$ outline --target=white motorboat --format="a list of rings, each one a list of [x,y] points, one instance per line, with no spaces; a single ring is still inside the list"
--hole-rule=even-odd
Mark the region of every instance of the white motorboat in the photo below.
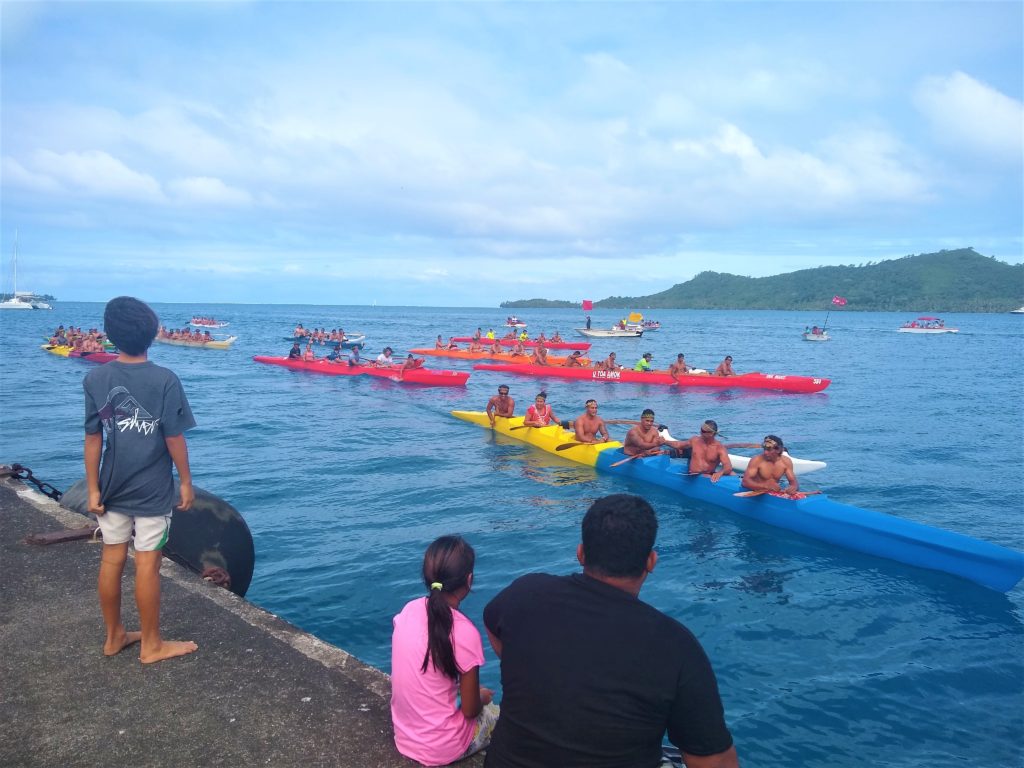
[[[802,335],[803,339],[806,341],[818,342],[829,341],[830,337],[827,331],[822,330],[817,333],[810,331],[805,331]]]
[[[1020,308],[1013,310],[1010,311],[1011,314],[1024,314],[1024,306],[1020,307]]]
[[[628,338],[641,338],[644,332],[642,329],[630,328],[613,327],[604,329],[584,328],[575,328],[574,330],[581,335],[592,338],[617,338],[621,337]]]

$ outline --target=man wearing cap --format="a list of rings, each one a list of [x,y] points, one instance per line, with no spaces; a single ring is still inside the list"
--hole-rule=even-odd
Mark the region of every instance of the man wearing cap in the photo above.
[[[727,355],[721,363],[719,364],[714,373],[715,376],[730,376],[737,375],[733,369],[732,364],[733,359],[731,355]]]
[[[651,352],[645,352],[635,365],[633,370],[637,372],[651,372],[651,366],[650,362],[653,356]]]
[[[784,492],[790,495],[799,493],[799,485],[793,467],[792,460],[783,454],[784,446],[781,438],[774,435],[767,435],[762,442],[762,453],[751,459],[741,481],[741,485],[746,489],[773,492]],[[780,481],[784,476],[789,484],[784,490],[781,486]]]
[[[496,416],[506,417],[507,418],[513,416],[514,410],[514,401],[509,395],[509,387],[503,384],[498,387],[498,394],[490,398],[486,407],[486,412],[491,424],[492,428],[495,426],[495,420]]]

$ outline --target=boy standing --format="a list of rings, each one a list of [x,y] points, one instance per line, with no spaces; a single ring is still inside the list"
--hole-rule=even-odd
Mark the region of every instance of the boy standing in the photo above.
[[[180,381],[174,373],[148,361],[146,353],[157,333],[159,322],[151,307],[132,297],[117,297],[107,304],[104,314],[104,329],[119,351],[118,359],[89,371],[83,382],[85,394],[85,463],[88,492],[88,511],[96,515],[104,542],[97,588],[106,629],[104,654],[110,656],[139,641],[141,662],[151,663],[197,651],[195,642],[162,640],[159,627],[161,549],[167,541],[175,499],[171,463],[176,467],[180,481],[180,511],[190,509],[194,499],[184,431],[196,425]],[[127,632],[121,621],[121,581],[134,525],[137,606],[142,632]],[[106,450],[103,454],[103,433],[106,437]]]

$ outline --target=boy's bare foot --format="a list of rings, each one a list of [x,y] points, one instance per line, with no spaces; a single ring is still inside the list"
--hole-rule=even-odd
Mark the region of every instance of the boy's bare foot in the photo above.
[[[154,663],[163,660],[189,654],[198,650],[197,644],[192,641],[181,641],[163,640],[158,648],[140,654],[140,661],[145,664]]]
[[[137,631],[127,632],[123,631],[112,639],[105,642],[103,651],[105,656],[112,656],[117,654],[125,648],[141,640],[141,632]]]

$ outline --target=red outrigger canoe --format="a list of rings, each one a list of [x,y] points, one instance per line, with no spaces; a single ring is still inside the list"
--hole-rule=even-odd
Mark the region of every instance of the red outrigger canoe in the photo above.
[[[631,370],[608,371],[579,367],[491,364],[474,364],[474,369],[506,372],[535,377],[577,379],[600,381],[654,384],[688,387],[768,389],[796,393],[811,393],[823,391],[831,383],[831,379],[778,374],[750,373],[731,376],[718,376],[702,374],[683,374],[674,379],[665,371],[638,372]]]
[[[407,350],[415,355],[421,355],[443,357],[466,360],[499,360],[512,365],[529,365],[530,355],[516,355],[509,353],[491,353],[486,346],[483,352],[471,352],[467,349],[443,350],[432,348],[414,348]],[[547,359],[551,365],[560,366],[567,360],[565,356],[548,355]],[[582,356],[578,358],[582,365],[589,365],[590,359]]]
[[[592,343],[586,342],[553,342],[545,340],[544,344],[547,349],[568,350],[575,350],[586,351],[590,349]],[[492,345],[494,341],[498,341],[502,346],[512,347],[517,343],[515,339],[492,339],[482,338],[481,342],[484,346],[488,346]],[[454,342],[469,343],[473,341],[473,337],[454,337]],[[531,339],[522,342],[525,347],[530,348],[535,347],[538,341]]]
[[[387,379],[395,382],[431,386],[464,386],[471,373],[446,370],[432,370],[417,367],[403,370],[401,366],[379,367],[372,364],[357,366],[349,366],[346,362],[336,363],[323,359],[308,361],[283,357],[253,356],[255,362],[326,375],[357,376],[363,375]]]

